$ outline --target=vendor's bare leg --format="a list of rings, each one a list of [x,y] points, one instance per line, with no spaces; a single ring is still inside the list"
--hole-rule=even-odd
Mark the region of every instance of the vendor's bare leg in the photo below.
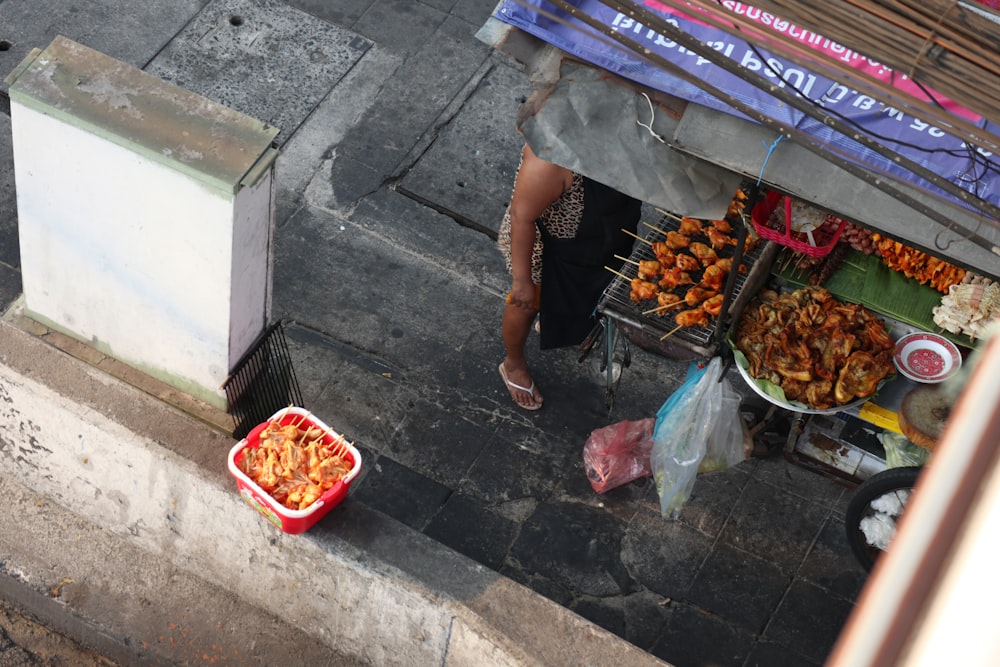
[[[531,387],[533,383],[528,367],[525,352],[525,348],[531,327],[537,314],[537,310],[524,308],[513,304],[506,304],[502,320],[502,336],[506,350],[506,355],[503,365],[509,381],[523,387]],[[516,402],[525,406],[543,402],[543,397],[535,386],[533,394],[510,387],[510,390]]]

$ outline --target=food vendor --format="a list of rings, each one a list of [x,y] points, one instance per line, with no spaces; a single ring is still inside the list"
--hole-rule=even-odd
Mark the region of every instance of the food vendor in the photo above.
[[[502,334],[506,355],[498,370],[514,402],[524,410],[539,410],[544,398],[530,375],[525,353],[525,347],[533,321],[539,316],[540,348],[547,349],[580,344],[596,324],[595,308],[612,275],[603,268],[618,254],[629,255],[634,240],[623,229],[635,233],[641,213],[641,202],[572,171],[541,159],[525,144],[515,180],[511,201],[502,222],[498,237],[498,246],[504,256],[512,281],[502,319]]]

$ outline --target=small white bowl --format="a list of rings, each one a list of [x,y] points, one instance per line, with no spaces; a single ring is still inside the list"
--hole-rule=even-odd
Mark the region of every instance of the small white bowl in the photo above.
[[[927,383],[939,383],[951,377],[961,368],[962,357],[957,347],[952,342],[937,334],[926,332],[917,332],[903,336],[897,341],[893,359],[897,370],[905,377],[916,382]]]

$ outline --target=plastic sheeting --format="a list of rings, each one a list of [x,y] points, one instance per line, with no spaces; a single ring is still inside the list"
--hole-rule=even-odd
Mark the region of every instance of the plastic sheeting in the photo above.
[[[723,218],[742,177],[729,170],[683,154],[662,144],[655,136],[672,137],[678,121],[660,109],[654,112],[644,97],[610,80],[594,68],[567,64],[562,67],[563,76],[546,94],[544,105],[521,123],[521,129],[532,148],[542,158],[578,172],[662,209],[706,219]],[[595,119],[601,119],[599,132],[595,132]],[[652,128],[647,131],[639,122]]]
[[[753,47],[729,34],[648,1],[642,4],[668,18],[670,23],[738,63],[783,87],[795,89],[804,97],[860,127],[886,147],[934,173],[945,175],[953,184],[995,205],[1000,205],[1000,179],[983,168],[981,157],[961,139],[864,96],[846,85],[811,72]],[[893,176],[946,199],[956,199],[904,167],[858,143],[649,28],[595,0],[577,0],[576,9],[636,41],[640,45],[695,74],[705,82],[750,105],[782,125],[795,128],[821,141],[868,169]],[[624,47],[599,38],[590,27],[543,0],[503,0],[493,16],[530,33],[576,57],[641,84],[697,104],[738,116],[739,112],[721,100],[642,59]],[[808,31],[800,30],[801,38],[831,52],[902,87],[913,85],[903,76]],[[773,29],[794,34],[796,27],[742,3],[733,3],[735,11],[754,12]],[[954,112],[976,120],[973,113],[953,105]],[[995,135],[999,129],[980,119],[977,123]],[[559,22],[548,17],[545,13],[560,16]],[[935,98],[946,106],[948,100]]]

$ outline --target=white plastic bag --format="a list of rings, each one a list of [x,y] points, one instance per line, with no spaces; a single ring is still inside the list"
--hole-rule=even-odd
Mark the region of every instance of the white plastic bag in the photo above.
[[[662,517],[675,519],[690,496],[697,474],[725,469],[745,459],[748,455],[746,427],[740,414],[741,399],[726,378],[722,377],[722,359],[715,357],[704,367],[699,369],[696,363],[690,364],[685,382],[667,400],[657,413],[651,457],[651,465],[660,499]]]

